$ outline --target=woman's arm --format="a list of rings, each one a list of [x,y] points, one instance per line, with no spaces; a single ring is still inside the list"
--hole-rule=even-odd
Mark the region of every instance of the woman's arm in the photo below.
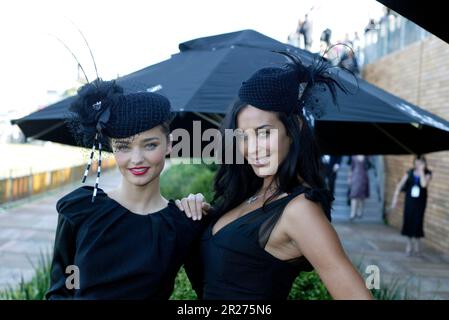
[[[46,299],[73,299],[74,289],[69,289],[66,285],[66,279],[70,274],[66,274],[66,269],[69,265],[73,265],[73,259],[75,252],[75,237],[72,226],[69,220],[61,214],[59,214],[54,247],[53,258],[51,268],[50,287],[45,296]]]
[[[280,223],[284,220],[282,229],[284,230],[294,246],[303,254],[314,267],[331,295],[335,299],[372,299],[372,295],[367,288],[363,279],[354,267],[344,251],[335,230],[327,219],[320,205],[307,199],[302,194],[294,199],[287,205]]]
[[[401,190],[405,184],[408,178],[408,173],[406,173],[402,178],[401,180],[397,185],[392,199],[391,208],[395,208],[397,205],[397,201],[399,194]]]
[[[431,179],[431,174],[429,173],[425,174],[424,170],[421,170],[420,173],[420,184],[422,188],[427,188],[429,183]]]
[[[203,272],[201,259],[200,244],[200,239],[199,237],[192,243],[184,261],[184,268],[193,289],[197,295],[197,299],[202,299],[203,291]]]

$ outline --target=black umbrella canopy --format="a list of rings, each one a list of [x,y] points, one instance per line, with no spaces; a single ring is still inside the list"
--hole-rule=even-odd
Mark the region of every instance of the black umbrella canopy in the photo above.
[[[179,113],[172,128],[191,127],[191,121],[202,119],[201,115],[224,115],[235,100],[241,82],[249,78],[252,73],[263,67],[280,65],[286,62],[286,57],[271,51],[286,51],[297,55],[307,65],[320,57],[311,53],[275,40],[252,30],[245,30],[236,32],[191,40],[180,44],[180,52],[173,55],[170,59],[122,77],[116,81],[128,91],[159,91],[170,99],[174,111]],[[347,95],[338,90],[338,109],[331,103],[326,105],[324,117],[314,120],[315,130],[323,152],[331,154],[395,154],[424,153],[449,149],[449,122],[421,109],[351,74],[334,69],[333,73],[351,93]],[[42,139],[71,144],[73,141],[67,139],[67,129],[62,125],[72,98],[69,98],[16,121],[27,136],[34,136]],[[210,122],[202,121],[203,130],[210,127]],[[37,136],[33,134],[45,127],[46,131]]]
[[[203,114],[225,114],[227,109],[234,101],[240,84],[259,68],[272,65],[278,65],[285,62],[285,57],[274,53],[270,50],[287,51],[297,50],[297,48],[284,44],[252,30],[244,30],[236,32],[191,40],[180,44],[180,53],[174,54],[170,59],[135,72],[117,79],[117,83],[121,85],[126,92],[151,91],[157,91],[170,99],[173,111],[178,114],[172,125],[172,129],[183,128],[189,130],[192,126],[191,121],[201,121],[202,130],[218,125],[216,121],[204,120]],[[72,138],[64,122],[69,114],[68,109],[74,98],[70,97],[31,114],[23,118],[11,121],[18,125],[27,137],[73,145],[77,145],[76,141]],[[310,60],[313,54],[307,52],[305,56]]]
[[[353,76],[345,72],[338,72],[338,76],[349,90],[349,95],[338,91],[338,107],[334,106],[328,97],[324,116],[316,122],[315,129],[322,149],[325,153],[334,154],[421,154],[449,149],[449,122],[377,87],[360,78],[355,84]]]
[[[27,138],[37,139],[42,140],[77,146],[77,143],[72,136],[69,130],[66,126],[65,121],[69,114],[68,108],[74,99],[74,97],[70,97],[53,104],[22,118],[10,121],[13,124],[17,124]]]
[[[173,55],[170,59],[118,79],[118,83],[126,88],[128,84],[134,86],[141,84],[139,90],[159,90],[171,100],[174,111],[185,112],[200,112],[225,114],[229,106],[235,101],[238,90],[242,82],[251,76],[254,72],[263,67],[280,65],[286,62],[286,58],[271,51],[299,52],[297,48],[280,42],[252,30],[245,30],[226,34],[196,39],[179,44],[180,53]],[[301,57],[310,63],[315,55],[311,53],[304,51]]]

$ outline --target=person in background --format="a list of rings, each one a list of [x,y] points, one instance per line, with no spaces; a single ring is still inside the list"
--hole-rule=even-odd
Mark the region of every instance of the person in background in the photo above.
[[[299,26],[298,33],[303,36],[304,42],[304,49],[310,51],[310,49],[312,45],[312,23],[310,19],[308,14],[306,14],[304,18],[304,21],[301,22]]]
[[[370,193],[369,186],[369,179],[368,175],[369,163],[367,158],[363,155],[357,155],[351,157],[350,171],[348,178],[348,183],[350,187],[350,192],[349,196],[351,200],[351,208],[350,221],[352,221],[356,218],[362,218],[363,214],[364,204],[365,199],[369,197]]]
[[[397,185],[392,200],[391,209],[396,208],[399,194],[401,191],[405,192],[405,199],[403,217],[403,224],[401,234],[407,237],[407,242],[405,251],[407,256],[415,255],[419,256],[421,254],[420,249],[420,238],[424,237],[423,225],[425,212],[427,201],[427,191],[433,173],[427,167],[427,161],[423,155],[418,155],[414,161],[414,167],[408,170]]]
[[[346,50],[341,59],[338,65],[341,67],[346,69],[350,71],[354,74],[358,76],[360,75],[360,71],[357,60],[354,54],[353,50]]]
[[[330,46],[331,42],[331,39],[332,33],[331,29],[327,28],[322,32],[320,39],[325,48]]]
[[[323,162],[325,170],[325,176],[327,185],[332,195],[334,196],[335,192],[335,184],[337,176],[337,173],[340,167],[342,158],[341,156],[329,155],[331,156],[325,156]]]
[[[352,39],[354,54],[355,58],[359,67],[359,69],[363,66],[364,60],[364,54],[363,49],[364,45],[361,38],[359,36],[357,31],[356,33],[355,31],[353,41]]]

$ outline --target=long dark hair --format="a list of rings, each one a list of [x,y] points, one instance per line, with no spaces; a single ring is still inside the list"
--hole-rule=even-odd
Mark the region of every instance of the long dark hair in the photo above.
[[[275,175],[273,181],[278,184],[275,192],[265,201],[264,206],[273,199],[285,192],[289,193],[294,188],[300,185],[307,185],[314,189],[320,189],[324,188],[324,181],[320,173],[321,169],[320,152],[313,133],[306,120],[302,114],[287,115],[286,113],[278,112],[276,114],[285,127],[288,135],[292,141],[285,159],[281,162]],[[263,178],[258,177],[245,158],[245,163],[240,165],[225,163],[224,158],[229,147],[222,143],[221,157],[222,163],[217,172],[214,183],[214,187],[215,195],[213,201],[215,207],[220,215],[235,207],[256,193],[261,187],[263,183]],[[221,129],[221,137],[225,137],[225,129],[237,129],[237,118],[238,114],[247,104],[237,100],[228,113],[223,122]],[[236,139],[234,137],[232,148],[235,150]],[[236,163],[236,155],[234,155],[233,163]]]
[[[312,64],[306,67],[297,56],[286,52],[277,52],[286,56],[290,61],[288,65],[296,70],[298,86],[305,84],[303,91],[298,98],[297,106],[292,105],[293,109],[299,112],[276,112],[279,119],[283,124],[292,142],[285,158],[280,164],[272,182],[276,184],[275,192],[265,201],[263,207],[269,202],[284,193],[290,193],[296,186],[305,186],[313,189],[326,189],[321,168],[321,154],[314,135],[304,114],[308,113],[318,118],[322,115],[321,109],[325,103],[322,98],[328,88],[333,102],[337,107],[337,87],[346,94],[348,90],[332,77],[330,71],[332,66],[322,59],[315,59]],[[263,178],[258,177],[245,159],[244,165],[235,165],[236,155],[230,165],[225,162],[229,146],[221,142],[221,164],[215,178],[214,187],[215,194],[213,203],[218,213],[222,214],[237,206],[257,192],[263,186]],[[239,112],[249,104],[239,100],[234,104],[224,120],[221,129],[221,137],[225,137],[225,129],[237,129],[237,117]],[[329,200],[327,196],[324,210],[329,219],[332,195]],[[234,151],[236,140],[233,135],[232,151]]]

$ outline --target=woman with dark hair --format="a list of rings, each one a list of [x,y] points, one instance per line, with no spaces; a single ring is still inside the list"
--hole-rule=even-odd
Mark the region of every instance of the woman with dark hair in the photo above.
[[[203,229],[202,223],[193,221],[178,209],[172,200],[165,199],[160,193],[159,178],[165,163],[165,158],[172,148],[169,126],[171,116],[169,100],[159,94],[146,92],[124,94],[122,88],[114,83],[97,80],[81,88],[71,108],[73,117],[70,122],[74,134],[83,146],[93,146],[90,160],[84,176],[84,182],[91,164],[95,148],[99,150],[98,170],[95,187],[85,186],[72,191],[57,202],[58,219],[51,273],[51,285],[46,295],[46,299],[168,299],[173,291],[174,280],[193,241]],[[101,151],[106,148],[112,150],[119,170],[122,176],[121,184],[108,194],[98,187],[101,170]]]
[[[407,237],[406,252],[407,256],[415,255],[420,256],[420,246],[419,239],[424,237],[423,225],[424,217],[427,201],[427,189],[431,179],[432,173],[427,167],[427,161],[423,155],[418,155],[414,161],[414,168],[408,170],[397,185],[392,200],[391,208],[395,208],[397,205],[398,196],[401,191],[405,192],[405,199],[403,217],[403,224],[401,234]]]
[[[223,160],[215,178],[212,222],[204,232],[201,240],[199,260],[203,286],[202,299],[287,299],[294,280],[301,271],[316,270],[334,299],[372,299],[363,280],[346,255],[330,222],[332,196],[325,186],[320,170],[320,154],[307,118],[320,116],[320,107],[329,89],[335,99],[337,82],[328,75],[326,65],[319,62],[306,69],[296,57],[288,55],[293,62],[281,67],[260,69],[241,85],[239,99],[227,116],[222,127],[222,137],[226,134],[226,128],[237,133],[231,147],[237,146],[238,152],[231,163]],[[204,204],[201,194],[177,201],[178,206],[189,216],[201,217]],[[222,158],[229,156],[229,146],[223,143]],[[243,163],[238,163],[238,154],[243,157]]]

